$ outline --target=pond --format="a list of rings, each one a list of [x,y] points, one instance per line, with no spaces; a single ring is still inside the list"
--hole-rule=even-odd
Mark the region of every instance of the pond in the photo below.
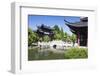
[[[28,51],[28,59],[29,61],[36,60],[50,60],[61,59],[65,59],[64,53],[66,51],[62,49],[59,50],[57,49],[53,49],[47,48],[45,49],[41,48],[43,49],[39,48],[29,48]]]

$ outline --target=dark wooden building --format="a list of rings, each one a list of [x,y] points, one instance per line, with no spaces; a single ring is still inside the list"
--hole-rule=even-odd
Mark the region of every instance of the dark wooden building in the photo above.
[[[77,42],[79,46],[87,46],[88,44],[88,17],[84,17],[79,19],[81,20],[78,22],[73,23],[69,22],[66,20],[64,20],[66,25],[69,27],[72,33],[76,34],[77,38]]]
[[[51,39],[55,36],[54,35],[53,29],[48,26],[47,26],[43,24],[40,25],[42,26],[37,26],[37,28],[36,32],[38,35],[38,36],[43,38],[45,35],[49,36],[51,40],[53,40]]]

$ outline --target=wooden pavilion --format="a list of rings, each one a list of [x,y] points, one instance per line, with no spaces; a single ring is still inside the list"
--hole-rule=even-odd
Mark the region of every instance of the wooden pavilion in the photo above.
[[[79,46],[87,46],[88,44],[88,17],[84,17],[80,18],[80,21],[78,22],[73,23],[69,22],[66,20],[64,20],[66,25],[69,27],[72,33],[76,34],[77,38],[77,42]]]

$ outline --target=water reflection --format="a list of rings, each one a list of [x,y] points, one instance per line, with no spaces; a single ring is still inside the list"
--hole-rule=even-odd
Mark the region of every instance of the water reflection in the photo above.
[[[65,59],[64,54],[64,50],[51,49],[47,48],[46,49],[36,48],[32,48],[28,49],[28,58],[29,62],[31,60],[46,60],[59,59]]]

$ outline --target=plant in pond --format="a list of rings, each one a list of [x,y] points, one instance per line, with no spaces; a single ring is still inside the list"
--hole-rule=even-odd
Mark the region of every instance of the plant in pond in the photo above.
[[[67,59],[71,59],[84,58],[88,58],[88,49],[86,48],[72,48],[68,49],[65,53],[65,58]]]

